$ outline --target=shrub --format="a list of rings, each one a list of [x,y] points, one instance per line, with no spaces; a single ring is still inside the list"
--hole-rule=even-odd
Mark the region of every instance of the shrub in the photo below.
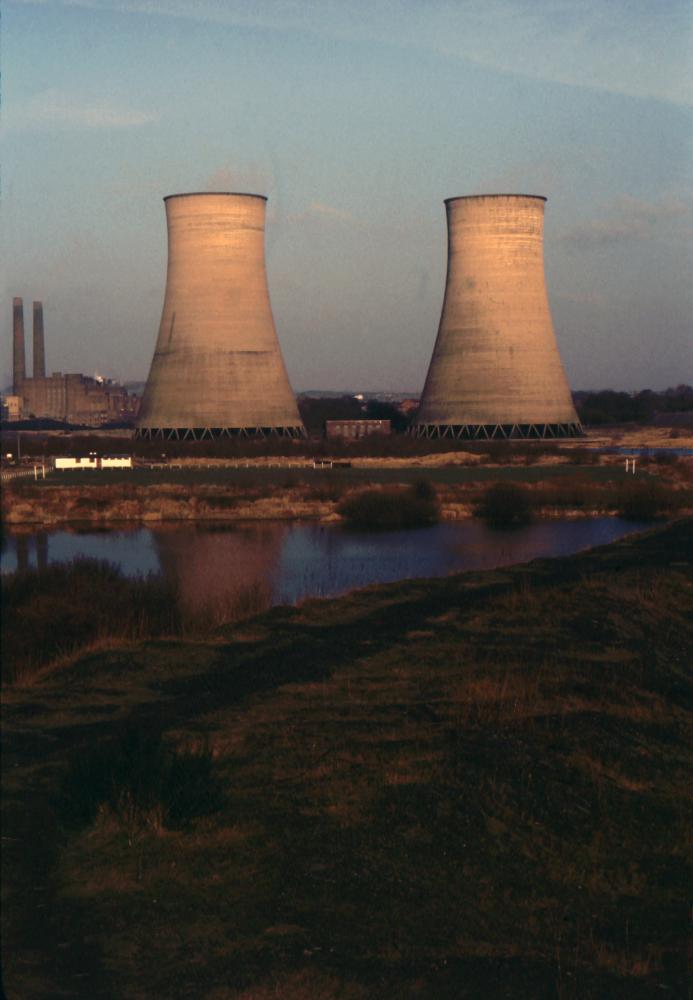
[[[475,513],[494,526],[514,526],[528,523],[531,519],[531,505],[528,489],[510,482],[497,482],[489,486],[484,492]]]
[[[45,569],[12,574],[2,578],[2,627],[3,639],[0,662],[3,683],[10,683],[77,649],[106,638],[133,639],[162,634],[174,634],[181,629],[175,589],[165,581],[155,578],[126,578],[119,568],[105,561],[79,559],[69,563],[52,565]]]
[[[239,498],[235,495],[212,495],[205,497],[205,501],[208,507],[215,509],[223,509],[221,510],[233,509],[239,505]]]
[[[533,508],[549,507],[556,508],[583,509],[587,507],[597,505],[601,499],[601,491],[580,481],[569,480],[543,484],[534,489],[531,495]]]
[[[624,484],[619,490],[616,501],[617,513],[623,518],[633,520],[654,520],[675,510],[678,505],[678,498],[673,491],[655,480],[636,481]]]
[[[253,617],[268,609],[272,602],[272,589],[270,584],[263,580],[257,580],[244,584],[230,587],[202,605],[188,605],[181,599],[181,630],[184,634],[195,635],[205,635],[223,626],[234,624],[242,620]]]
[[[340,500],[343,494],[343,485],[339,482],[328,482],[309,487],[306,491],[307,498],[318,502],[336,502]]]
[[[207,747],[181,751],[164,744],[159,733],[146,730],[143,726],[129,723],[113,738],[91,748],[89,754],[79,749],[69,758],[68,769],[60,789],[58,807],[63,822],[69,827],[83,828],[93,822],[98,812],[104,808],[130,832],[147,827],[156,829],[185,827],[195,818],[211,814],[219,809],[222,799],[220,782],[214,772],[212,756]]]
[[[479,446],[479,451],[489,463],[504,464],[509,464],[513,456],[518,454],[517,449],[509,442],[505,439],[498,439],[485,442]]]
[[[599,453],[597,450],[583,446],[577,446],[572,448],[567,452],[569,464],[581,466],[584,465],[593,465],[599,463]]]
[[[44,569],[8,574],[2,578],[1,616],[3,641],[0,650],[1,679],[3,684],[13,684],[97,642],[126,642],[154,637],[204,633],[254,615],[270,606],[271,594],[267,584],[256,582],[230,590],[221,597],[202,606],[189,607],[174,582],[155,576],[129,578],[115,565],[92,559],[77,559],[69,563],[51,565]]]
[[[412,491],[415,497],[420,500],[431,501],[431,502],[436,500],[436,492],[434,487],[430,480],[424,479],[423,478],[416,481],[412,487]]]
[[[679,464],[679,456],[672,451],[664,451],[656,454],[654,458],[657,465],[672,466]]]
[[[391,529],[414,527],[436,523],[439,518],[439,507],[433,486],[422,481],[408,489],[366,490],[345,499],[337,508],[342,517],[353,526],[362,528]]]

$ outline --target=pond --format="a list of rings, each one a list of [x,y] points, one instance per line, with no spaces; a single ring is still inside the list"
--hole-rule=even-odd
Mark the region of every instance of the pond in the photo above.
[[[109,561],[129,576],[159,574],[175,583],[182,602],[192,612],[223,605],[253,590],[262,606],[297,602],[305,598],[334,596],[365,585],[409,578],[442,576],[457,572],[489,569],[542,557],[565,555],[613,540],[648,525],[609,517],[592,518],[542,520],[516,529],[492,529],[476,518],[405,531],[362,532],[313,522],[257,522],[233,525],[185,524],[152,527],[124,527],[118,530],[61,530],[4,536],[1,567],[3,573],[86,557]]]

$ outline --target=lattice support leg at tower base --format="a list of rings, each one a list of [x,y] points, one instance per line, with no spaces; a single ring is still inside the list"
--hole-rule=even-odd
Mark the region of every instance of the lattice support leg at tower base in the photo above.
[[[158,428],[145,427],[137,428],[135,432],[135,438],[142,440],[186,441],[216,440],[225,438],[230,439],[250,439],[254,438],[265,439],[271,437],[290,439],[302,439],[307,436],[305,430],[302,426],[283,426],[281,427],[242,427],[238,428],[220,427],[173,428],[169,427]]]
[[[570,423],[462,424],[458,425],[446,424],[417,424],[409,431],[414,437],[429,439],[484,440],[540,440],[582,437],[584,433],[580,422]]]

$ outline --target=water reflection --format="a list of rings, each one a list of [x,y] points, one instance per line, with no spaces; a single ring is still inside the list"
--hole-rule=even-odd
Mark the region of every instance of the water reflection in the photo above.
[[[21,572],[25,572],[29,567],[29,540],[23,536],[19,536],[16,540],[15,552],[16,560],[16,569]]]
[[[48,536],[45,530],[37,533],[35,537],[36,549],[36,562],[38,569],[42,570],[46,568],[48,564]]]
[[[177,528],[152,532],[154,547],[159,559],[160,571],[177,586],[183,611],[199,614],[203,612],[222,621],[227,610],[237,610],[245,601],[250,610],[260,610],[274,602],[283,540],[287,530],[286,523],[265,523],[258,525],[215,530]]]
[[[208,611],[241,602],[251,610],[278,603],[294,603],[309,596],[333,596],[361,586],[413,577],[433,577],[466,570],[481,570],[546,556],[565,555],[590,546],[603,544],[646,525],[606,517],[574,520],[550,519],[512,530],[492,529],[474,518],[415,530],[370,533],[349,531],[338,526],[309,523],[269,522],[233,526],[179,525],[109,531],[90,530],[8,535],[2,555],[2,573],[62,562],[81,556],[109,560],[129,575],[162,574],[177,584],[183,606],[191,612]]]

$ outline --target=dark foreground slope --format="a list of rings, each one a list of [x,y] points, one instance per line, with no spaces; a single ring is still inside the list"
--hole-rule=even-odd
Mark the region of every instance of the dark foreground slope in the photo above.
[[[693,584],[690,520],[577,556],[490,573],[372,588],[338,600],[276,610],[207,643],[159,642],[94,654],[8,697],[5,709],[4,961],[7,996],[15,998],[81,997],[327,1000],[331,998],[603,998],[688,997],[685,951],[691,871],[691,799]]]

